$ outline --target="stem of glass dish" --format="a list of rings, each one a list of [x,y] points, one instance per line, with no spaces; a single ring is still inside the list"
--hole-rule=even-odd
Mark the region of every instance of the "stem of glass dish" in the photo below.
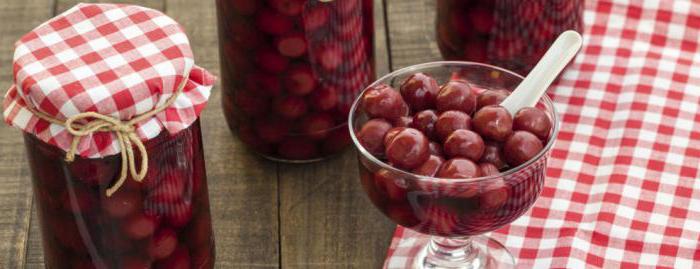
[[[458,268],[462,269],[483,268],[483,253],[477,248],[473,246],[471,237],[462,237],[450,238],[433,236],[427,247],[425,259],[423,261],[423,268]]]

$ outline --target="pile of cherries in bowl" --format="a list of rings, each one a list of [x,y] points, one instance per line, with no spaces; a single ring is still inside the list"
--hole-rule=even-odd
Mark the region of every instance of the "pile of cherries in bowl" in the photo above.
[[[357,105],[357,113],[361,113],[364,120],[355,121],[355,137],[366,153],[375,159],[360,156],[360,169],[363,186],[373,203],[395,222],[423,233],[445,236],[474,235],[496,229],[521,215],[536,199],[541,188],[545,158],[539,158],[552,133],[552,120],[546,112],[536,107],[522,108],[513,117],[500,103],[511,93],[504,89],[482,89],[459,77],[454,76],[441,85],[427,73],[413,73],[397,89],[385,84],[376,84],[366,89]],[[511,179],[507,175],[516,169],[519,179]]]

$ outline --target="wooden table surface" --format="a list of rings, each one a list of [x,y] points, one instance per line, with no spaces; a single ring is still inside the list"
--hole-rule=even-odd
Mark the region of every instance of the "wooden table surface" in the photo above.
[[[354,149],[350,149],[343,154],[322,162],[305,165],[287,165],[267,161],[246,150],[224,125],[218,84],[202,117],[206,161],[217,253],[216,262],[218,268],[381,268],[395,226],[370,204],[360,187]],[[0,128],[0,268],[43,268],[43,254],[28,166],[20,131],[4,126]],[[434,41],[434,0],[375,0],[375,15],[377,66],[378,75],[412,64],[441,59]],[[184,26],[193,46],[197,64],[218,75],[219,69],[214,0],[164,0],[116,1],[107,2],[130,2],[162,10]],[[0,91],[4,92],[12,83],[12,66],[13,44],[22,35],[42,22],[83,0],[0,0]]]

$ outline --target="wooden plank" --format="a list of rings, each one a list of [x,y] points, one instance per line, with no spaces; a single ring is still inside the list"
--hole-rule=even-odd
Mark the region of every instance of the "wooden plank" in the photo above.
[[[442,59],[437,46],[435,35],[435,10],[436,0],[386,0],[387,6],[387,26],[391,49],[392,70],[394,70],[411,65],[421,63],[440,60]]]
[[[370,203],[359,182],[357,162],[354,150],[350,150],[344,154],[323,162],[302,166],[284,165],[280,168],[281,216],[280,224],[281,230],[282,268],[379,268],[382,264],[395,226]]]
[[[242,143],[233,137],[226,126],[220,100],[220,87],[217,85],[212,94],[209,105],[202,117],[208,178],[217,253],[216,262],[218,268],[275,268],[279,266],[278,231],[278,205],[276,164],[262,159],[244,148]],[[167,0],[166,5],[168,14],[183,25],[188,35],[196,57],[196,63],[217,74],[219,70],[215,5],[215,1]]]
[[[27,243],[29,239],[29,229],[33,194],[31,187],[31,182],[21,132],[15,128],[3,127],[0,131],[0,268],[23,268],[25,264],[25,256]],[[53,0],[24,0],[20,1],[5,1],[0,7],[0,16],[4,19],[0,26],[0,63],[0,92],[4,93],[12,83],[12,60],[14,48],[14,42],[27,32],[51,16],[53,4]]]
[[[375,208],[371,204],[363,191],[359,182],[358,169],[355,151],[351,149],[341,155],[318,163],[303,165],[281,165],[279,170],[280,190],[280,216],[282,268],[381,268],[392,233],[395,226]],[[375,0],[375,10],[377,71],[381,75],[389,71],[389,62],[386,44],[382,0]]]
[[[387,28],[384,5],[385,5],[385,1],[381,0],[374,0],[374,6],[375,50],[376,72],[377,78],[389,73],[391,69],[390,48],[388,43],[389,39],[387,33]]]
[[[37,211],[35,202],[32,206],[31,222],[29,229],[29,239],[27,245],[27,252],[25,256],[25,269],[39,269],[44,268],[44,264],[42,244],[41,232],[38,219]]]

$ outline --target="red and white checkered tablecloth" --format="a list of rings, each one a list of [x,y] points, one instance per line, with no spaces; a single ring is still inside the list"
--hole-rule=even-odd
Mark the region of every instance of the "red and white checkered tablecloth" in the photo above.
[[[511,224],[489,234],[504,244],[516,258],[519,268],[626,268],[649,267],[672,268],[700,268],[700,65],[700,2],[693,0],[592,0],[586,1],[584,48],[556,86],[549,93],[562,117],[561,131],[552,153],[542,194],[531,210]],[[408,268],[417,249],[429,237],[398,227],[389,250],[385,268]]]

